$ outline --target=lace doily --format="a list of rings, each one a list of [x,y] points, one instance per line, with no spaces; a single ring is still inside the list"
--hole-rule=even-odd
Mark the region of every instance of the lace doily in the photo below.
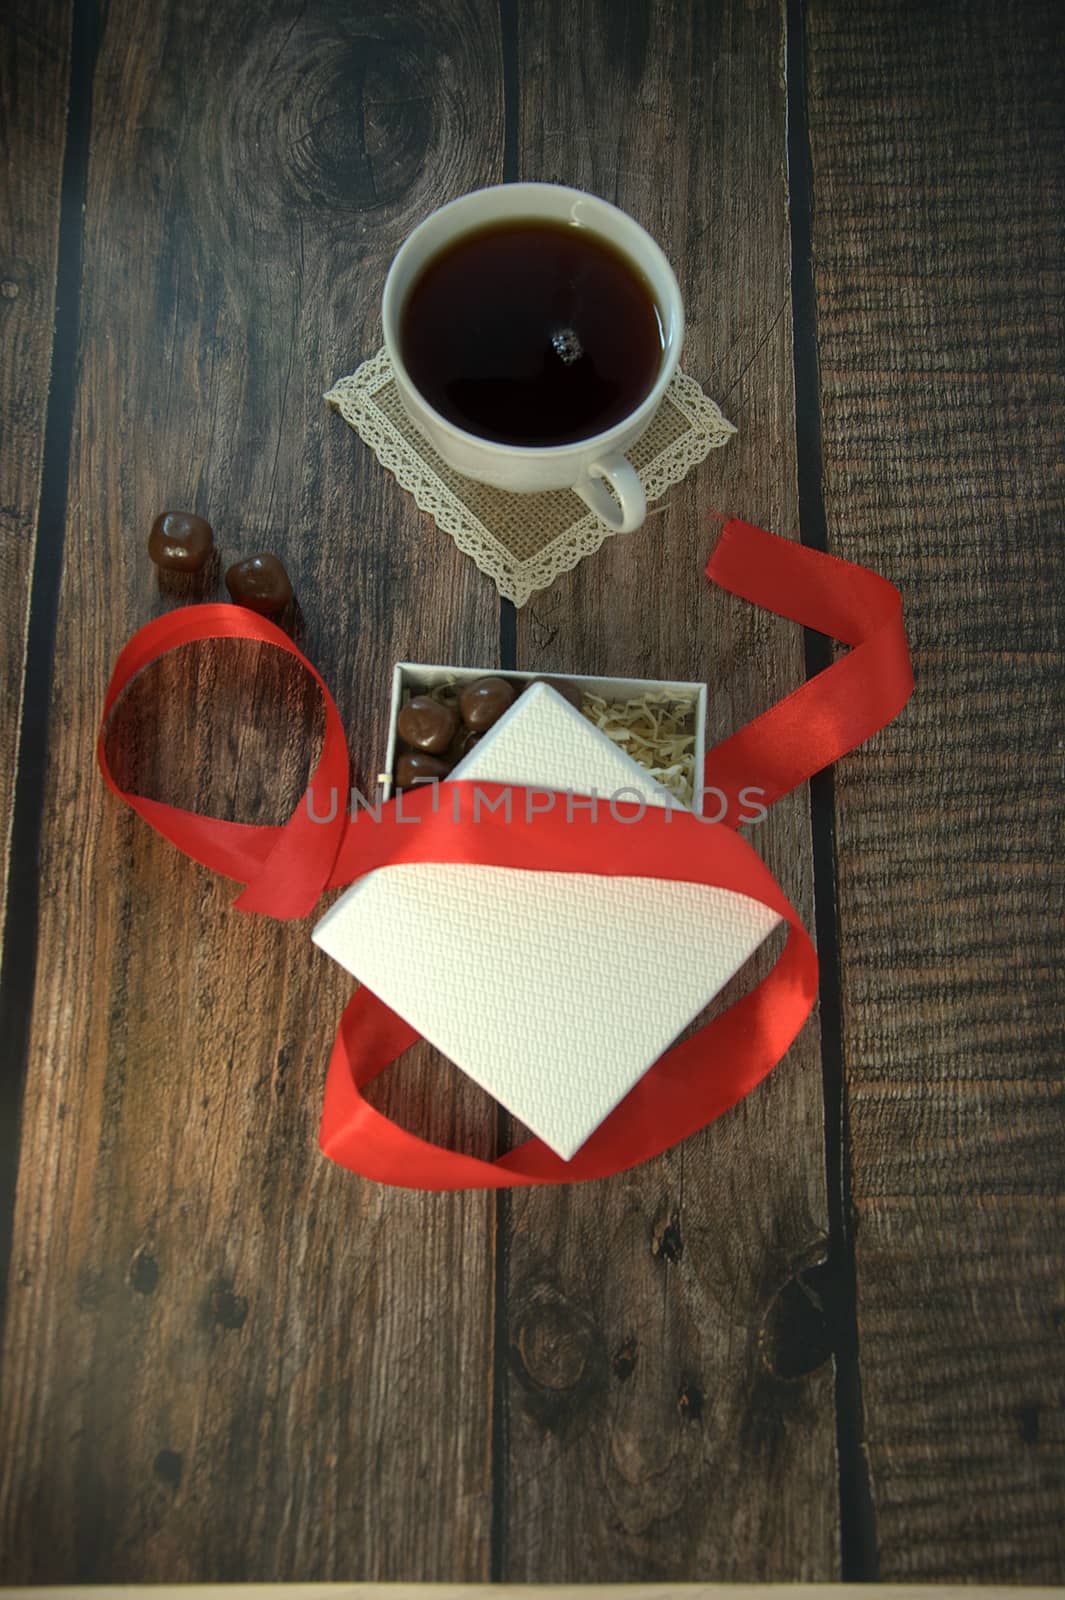
[[[465,478],[446,465],[420,435],[403,410],[386,351],[382,349],[350,375],[339,379],[324,398],[351,426],[415,500],[496,585],[501,594],[519,606],[599,547],[612,533],[569,489],[535,494],[510,494]],[[646,434],[627,452],[651,503],[684,478],[713,449],[725,445],[736,430],[690,376],[677,371]]]

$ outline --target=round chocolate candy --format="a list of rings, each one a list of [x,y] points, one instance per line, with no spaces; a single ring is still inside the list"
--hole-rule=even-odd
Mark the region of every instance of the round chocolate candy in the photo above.
[[[540,680],[545,683],[577,709],[582,710],[583,692],[579,686],[567,680],[556,678],[545,678]]]
[[[461,761],[475,746],[484,735],[460,727],[447,752],[447,758],[450,764],[454,765]]]
[[[398,715],[398,732],[405,743],[419,750],[435,754],[445,751],[455,735],[459,724],[458,714],[453,706],[443,704],[428,695],[417,695],[412,698]]]
[[[190,512],[170,511],[159,515],[153,523],[148,540],[148,553],[153,562],[162,569],[181,572],[195,572],[203,567],[213,548],[213,530],[206,520]]]
[[[495,724],[514,702],[515,692],[512,686],[502,678],[493,676],[478,680],[463,690],[459,699],[459,707],[463,722],[470,731],[484,732]]]
[[[452,763],[437,756],[416,751],[402,754],[398,758],[395,769],[395,781],[398,788],[407,789],[413,786],[419,780],[443,779],[451,770]]]
[[[234,602],[263,615],[274,615],[282,611],[292,598],[292,585],[283,565],[274,554],[262,553],[247,558],[231,566],[225,574],[226,586]]]

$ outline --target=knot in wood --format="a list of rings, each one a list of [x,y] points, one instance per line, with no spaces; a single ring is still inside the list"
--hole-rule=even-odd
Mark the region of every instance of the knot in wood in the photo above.
[[[675,1209],[667,1219],[660,1219],[653,1228],[651,1248],[654,1257],[669,1263],[677,1263],[683,1254],[684,1246],[679,1211]]]
[[[159,1280],[159,1267],[155,1258],[148,1246],[139,1246],[133,1255],[128,1268],[128,1280],[132,1288],[141,1295],[151,1295],[156,1288]]]
[[[410,187],[425,161],[433,130],[432,74],[423,39],[413,29],[408,37],[386,39],[364,35],[311,40],[289,58],[296,73],[283,86],[279,101],[276,82],[265,99],[278,123],[278,153],[293,191],[314,207],[347,212],[369,210],[396,203]]]
[[[571,1389],[580,1384],[586,1373],[594,1341],[585,1321],[562,1300],[551,1299],[533,1306],[522,1318],[517,1329],[515,1344],[524,1371],[532,1381],[544,1389],[559,1391]]]
[[[832,1344],[819,1280],[824,1270],[815,1267],[797,1272],[774,1294],[764,1315],[759,1333],[759,1345],[764,1363],[774,1377],[787,1381],[793,1381],[806,1377],[824,1364],[832,1355]]]

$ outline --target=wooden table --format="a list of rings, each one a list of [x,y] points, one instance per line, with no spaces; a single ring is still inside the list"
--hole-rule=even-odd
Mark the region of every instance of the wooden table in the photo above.
[[[0,799],[10,815],[4,959],[3,1242],[10,1245],[0,1421],[0,1571],[7,1581],[416,1579],[529,1581],[860,1578],[1053,1582],[1065,1571],[1065,1278],[1059,1049],[1062,515],[1062,27],[1053,0],[906,6],[838,0],[631,0],[308,0],[11,0],[0,26],[6,193],[0,251],[4,681]],[[381,764],[391,664],[400,658],[706,680],[718,739],[827,662],[828,646],[706,585],[715,506],[885,572],[903,590],[919,689],[899,722],[776,809],[753,838],[818,937],[823,965],[820,1015],[761,1089],[704,1133],[634,1172],[582,1188],[428,1196],[363,1183],[318,1156],[316,1132],[329,1039],[350,984],[296,926],[233,913],[233,888],[183,859],[104,792],[93,765],[93,739],[111,661],[136,627],[188,599],[144,554],[151,518],[176,505],[210,518],[226,564],[257,547],[279,552],[297,582],[297,639],[334,688],[364,788]],[[515,613],[321,402],[324,389],[378,346],[382,279],[400,240],[434,205],[475,186],[522,178],[563,180],[608,196],[645,223],[677,265],[690,317],[684,363],[740,429],[635,537],[617,539]],[[315,742],[315,692],[275,654],[216,647],[173,659],[138,681],[115,720],[116,761],[143,793],[249,821],[282,821],[303,789]],[[387,1077],[376,1099],[410,1126],[489,1155],[513,1132],[487,1099],[422,1047]],[[196,597],[223,596],[217,571]]]

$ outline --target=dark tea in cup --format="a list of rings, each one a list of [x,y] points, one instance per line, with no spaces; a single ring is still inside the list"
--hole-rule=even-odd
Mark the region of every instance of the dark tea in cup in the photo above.
[[[399,320],[399,345],[409,376],[426,401],[450,423],[481,438],[522,448],[567,445],[603,433],[631,414],[652,391],[661,370],[666,339],[663,317],[648,279],[623,252],[589,228],[543,217],[519,217],[478,227],[453,239],[426,263],[407,295]]]
[[[635,220],[603,199],[562,185],[515,182],[460,195],[431,213],[402,243],[389,268],[381,304],[384,344],[402,411],[441,464],[462,476],[514,495],[570,490],[587,504],[594,522],[614,532],[633,532],[646,517],[646,494],[639,474],[625,453],[649,428],[677,369],[684,332],[683,304],[676,278],[661,248]]]

